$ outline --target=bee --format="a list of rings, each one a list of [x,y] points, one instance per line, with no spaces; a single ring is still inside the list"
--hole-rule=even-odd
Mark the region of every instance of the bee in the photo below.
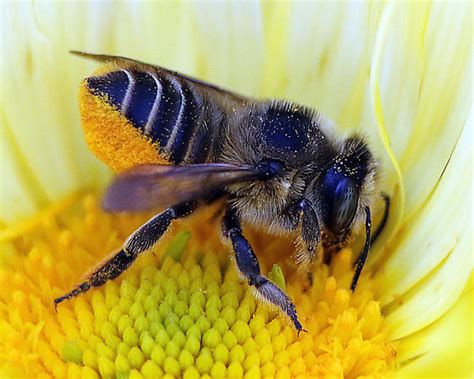
[[[345,246],[353,231],[365,227],[365,244],[357,259],[351,290],[355,289],[371,245],[384,226],[388,216],[389,198],[384,195],[385,213],[378,229],[371,238],[371,213],[377,192],[377,162],[364,139],[358,136],[342,138],[336,134],[331,123],[316,111],[291,102],[274,100],[260,101],[225,90],[219,87],[164,68],[143,63],[123,57],[72,52],[106,64],[103,71],[84,80],[81,91],[82,119],[88,142],[94,152],[114,169],[120,172],[106,191],[103,201],[104,210],[115,212],[163,209],[130,235],[121,248],[108,259],[84,282],[65,295],[55,299],[55,305],[117,277],[128,268],[139,255],[153,246],[167,230],[173,220],[188,216],[198,208],[218,199],[225,199],[225,212],[222,222],[222,238],[231,243],[238,271],[246,279],[258,298],[272,305],[289,317],[298,333],[303,329],[292,300],[261,272],[257,257],[243,233],[242,222],[265,229],[272,234],[294,236],[297,243],[296,261],[308,271],[321,251],[333,253]]]

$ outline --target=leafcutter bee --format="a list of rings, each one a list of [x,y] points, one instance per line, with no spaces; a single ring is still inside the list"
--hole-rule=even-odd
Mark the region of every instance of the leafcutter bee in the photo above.
[[[89,144],[99,157],[120,172],[106,192],[102,206],[109,211],[140,211],[160,208],[164,210],[150,219],[128,238],[121,249],[101,266],[84,282],[67,294],[54,300],[56,304],[115,278],[130,266],[139,254],[153,246],[165,232],[173,220],[188,216],[197,208],[217,199],[225,199],[226,208],[222,223],[222,236],[232,244],[237,268],[256,292],[257,297],[275,306],[290,318],[298,332],[303,330],[293,302],[282,290],[262,274],[256,255],[244,236],[241,221],[266,229],[271,233],[294,236],[297,242],[296,261],[308,270],[321,250],[333,252],[346,245],[353,229],[365,226],[365,244],[357,260],[351,289],[354,290],[374,238],[381,230],[387,218],[389,201],[385,195],[385,214],[380,226],[371,238],[371,211],[376,193],[377,163],[364,140],[357,136],[344,139],[336,134],[330,123],[318,112],[294,103],[274,100],[260,101],[239,95],[216,86],[166,69],[119,57],[75,52],[76,54],[105,63],[105,68],[99,74],[86,78],[81,88],[82,118]],[[106,145],[95,140],[101,132],[103,140],[110,139],[111,149],[101,148]],[[127,156],[128,167],[120,162],[121,154]],[[117,160],[109,157],[114,154],[119,155]],[[88,128],[94,128],[94,133],[87,133]]]

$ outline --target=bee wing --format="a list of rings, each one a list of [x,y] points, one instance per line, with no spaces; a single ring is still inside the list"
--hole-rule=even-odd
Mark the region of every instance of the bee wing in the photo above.
[[[125,57],[100,54],[95,54],[78,51],[71,51],[72,54],[103,63],[112,63],[122,68],[135,68],[147,72],[155,72],[179,78],[192,83],[202,92],[211,94],[213,99],[217,100],[222,106],[229,108],[238,108],[250,102],[254,102],[255,100],[206,82],[165,68],[160,66],[148,64]]]
[[[138,166],[117,176],[107,190],[103,202],[104,209],[108,211],[141,211],[168,207],[186,201],[198,200],[213,192],[227,185],[257,179],[263,174],[253,166],[241,166],[226,164],[209,163],[211,164],[201,164],[177,166],[150,164]]]

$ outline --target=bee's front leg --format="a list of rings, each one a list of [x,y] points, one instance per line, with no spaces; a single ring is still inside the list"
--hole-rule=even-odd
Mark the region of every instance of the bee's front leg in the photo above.
[[[297,216],[297,222],[296,224],[299,231],[298,242],[299,250],[298,248],[297,257],[298,263],[303,265],[307,273],[309,285],[312,286],[313,282],[313,275],[311,269],[318,255],[318,253],[321,247],[321,233],[319,223],[316,212],[312,203],[307,199],[302,199],[296,204]]]
[[[259,264],[256,256],[252,248],[243,235],[240,223],[234,211],[229,206],[223,220],[223,233],[225,237],[230,239],[232,243],[235,255],[237,266],[239,270],[247,279],[249,284],[255,288],[259,297],[279,308],[282,311],[291,319],[298,333],[303,330],[301,323],[299,322],[295,307],[290,298],[277,286],[267,278],[261,274]]]
[[[365,207],[366,219],[365,223],[366,235],[365,242],[364,246],[355,263],[355,273],[351,285],[351,290],[354,291],[363,268],[367,259],[371,244],[371,213],[369,207]]]
[[[196,203],[183,203],[167,209],[152,218],[140,227],[132,234],[131,234],[117,254],[115,253],[103,263],[99,267],[87,280],[68,293],[54,300],[55,306],[65,300],[70,299],[86,291],[92,287],[97,287],[102,285],[108,280],[116,278],[130,266],[139,254],[147,250],[153,246],[167,230],[172,220],[188,216],[196,207]]]
[[[312,268],[320,254],[322,246],[321,241],[321,232],[317,214],[313,203],[308,199],[304,198],[295,202],[282,211],[281,218],[287,230],[296,233],[296,247],[295,258],[296,262],[302,270],[306,272],[309,287],[313,286],[313,275]]]

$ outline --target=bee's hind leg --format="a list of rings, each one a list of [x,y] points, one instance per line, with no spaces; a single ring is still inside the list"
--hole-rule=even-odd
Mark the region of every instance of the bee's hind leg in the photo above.
[[[267,278],[262,275],[257,258],[252,248],[243,235],[240,223],[234,211],[228,206],[223,221],[223,233],[225,237],[230,239],[232,243],[235,255],[235,259],[239,270],[247,279],[249,284],[255,288],[259,297],[276,306],[286,314],[292,321],[299,334],[303,329],[301,323],[299,322],[295,307],[290,298],[277,286]]]
[[[92,287],[97,287],[102,285],[108,280],[116,278],[130,266],[139,254],[151,248],[160,238],[168,228],[172,220],[188,216],[196,207],[195,203],[184,203],[168,208],[161,213],[153,217],[131,234],[119,251],[104,263],[84,282],[68,293],[54,300],[55,306],[65,300],[70,299],[86,291]]]

